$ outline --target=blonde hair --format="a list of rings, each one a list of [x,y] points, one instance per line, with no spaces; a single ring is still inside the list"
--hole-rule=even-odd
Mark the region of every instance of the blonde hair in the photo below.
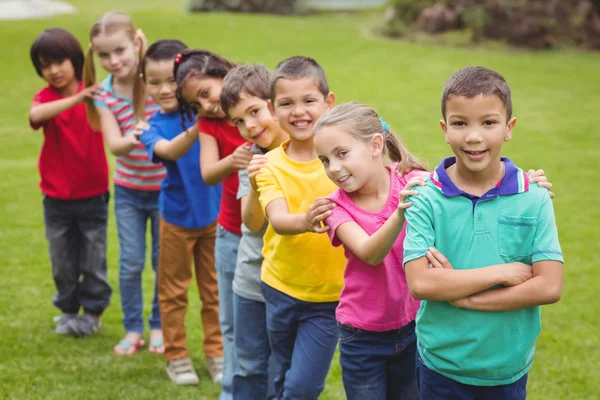
[[[393,131],[382,121],[377,113],[371,108],[363,104],[356,102],[351,102],[338,105],[331,110],[325,113],[318,121],[312,130],[316,136],[322,128],[333,126],[341,126],[345,132],[357,139],[366,142],[370,141],[373,136],[378,133],[382,134],[384,138],[384,144],[383,155],[388,154],[391,161],[398,163],[398,169],[403,171],[418,170],[426,170],[425,166],[417,157],[410,153],[406,147]]]
[[[94,52],[92,44],[93,39],[102,34],[112,34],[116,32],[123,31],[132,42],[136,41],[137,30],[131,18],[126,14],[120,11],[109,11],[101,16],[93,25],[90,30],[89,37],[90,44],[85,56],[83,72],[83,81],[86,88],[96,83],[96,72],[94,62]],[[139,74],[139,65],[136,69],[136,76],[133,89],[133,98],[134,114],[138,122],[144,119],[144,112],[146,96],[145,91],[145,86],[143,80]],[[88,121],[92,127],[99,130],[100,124],[99,116],[92,98],[86,100],[86,106]],[[146,50],[144,39],[140,44],[140,48],[138,56],[138,62],[142,60]]]

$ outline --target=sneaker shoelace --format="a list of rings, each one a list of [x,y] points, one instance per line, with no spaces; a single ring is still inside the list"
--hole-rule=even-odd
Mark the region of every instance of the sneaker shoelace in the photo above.
[[[174,370],[177,375],[185,374],[188,373],[192,373],[194,372],[193,367],[187,360],[179,360],[171,362],[173,363]]]

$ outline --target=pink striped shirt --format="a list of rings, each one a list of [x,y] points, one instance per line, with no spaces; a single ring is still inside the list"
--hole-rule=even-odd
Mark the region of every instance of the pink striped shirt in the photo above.
[[[162,164],[152,163],[143,145],[141,144],[125,155],[117,156],[116,169],[113,179],[115,184],[132,189],[144,191],[160,191],[160,185],[166,174],[166,170]],[[114,93],[112,75],[109,75],[102,83],[99,93],[95,96],[94,103],[97,107],[101,107],[110,110],[118,121],[123,136],[132,134],[135,126],[135,118],[132,101]],[[145,104],[145,119],[149,120],[152,115],[159,110],[159,106],[149,97]]]

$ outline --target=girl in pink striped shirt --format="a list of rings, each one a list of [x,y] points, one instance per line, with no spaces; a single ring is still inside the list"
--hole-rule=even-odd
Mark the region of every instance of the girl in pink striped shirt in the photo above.
[[[117,157],[114,179],[115,187],[115,212],[120,246],[119,265],[119,282],[125,336],[113,349],[117,355],[130,355],[135,353],[145,344],[142,336],[144,331],[142,291],[142,274],[145,264],[146,242],[146,228],[149,220],[152,234],[152,265],[155,272],[158,264],[159,206],[160,183],[167,174],[163,165],[152,163],[143,145],[139,140],[139,132],[134,129],[137,121],[149,119],[158,109],[158,105],[146,96],[143,82],[140,77],[139,62],[145,51],[145,39],[141,31],[136,29],[130,17],[122,12],[112,11],[105,14],[93,24],[89,34],[90,46],[85,58],[83,79],[87,87],[95,84],[94,56],[98,57],[102,68],[110,74],[102,83],[92,102],[87,102],[90,124],[100,127],[110,151]],[[156,284],[149,321],[150,331],[150,352],[160,353],[164,351]]]

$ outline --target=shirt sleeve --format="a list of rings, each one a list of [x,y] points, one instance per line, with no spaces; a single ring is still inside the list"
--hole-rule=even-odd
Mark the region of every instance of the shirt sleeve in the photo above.
[[[250,184],[248,175],[248,171],[247,169],[243,169],[238,171],[239,186],[238,185],[237,198],[238,200],[244,197],[249,195],[250,191]]]
[[[405,210],[406,228],[406,237],[404,241],[404,246],[403,267],[408,262],[425,256],[429,248],[435,245],[435,239],[432,210],[427,200],[423,189],[428,189],[425,187],[418,187],[414,189],[420,192],[418,196],[410,196],[406,198],[407,203],[412,201],[413,205]]]
[[[151,123],[150,128],[142,133],[140,140],[146,149],[149,157],[153,163],[160,163],[166,161],[154,153],[154,148],[156,144],[161,140],[166,139],[161,133],[159,126],[155,123]]]
[[[266,164],[260,171],[256,178],[259,194],[259,201],[264,214],[266,216],[266,206],[272,201],[278,198],[286,198],[277,179],[271,169]]]
[[[545,191],[540,210],[532,248],[532,262],[536,262],[540,261],[549,260],[564,262],[563,256],[559,242],[553,207],[549,194]]]
[[[107,105],[103,96],[102,97],[102,93],[98,93],[93,96],[93,102],[94,106],[101,108],[109,109],[108,105]]]
[[[198,122],[198,132],[201,133],[207,134],[214,137],[218,140],[218,130],[214,129],[214,123],[204,118],[200,118]]]
[[[342,245],[341,240],[337,237],[336,232],[337,228],[342,224],[350,221],[354,221],[354,218],[340,205],[336,202],[337,206],[331,210],[332,214],[327,218],[325,220],[325,225],[329,226],[329,230],[327,232],[333,246],[336,247]]]

